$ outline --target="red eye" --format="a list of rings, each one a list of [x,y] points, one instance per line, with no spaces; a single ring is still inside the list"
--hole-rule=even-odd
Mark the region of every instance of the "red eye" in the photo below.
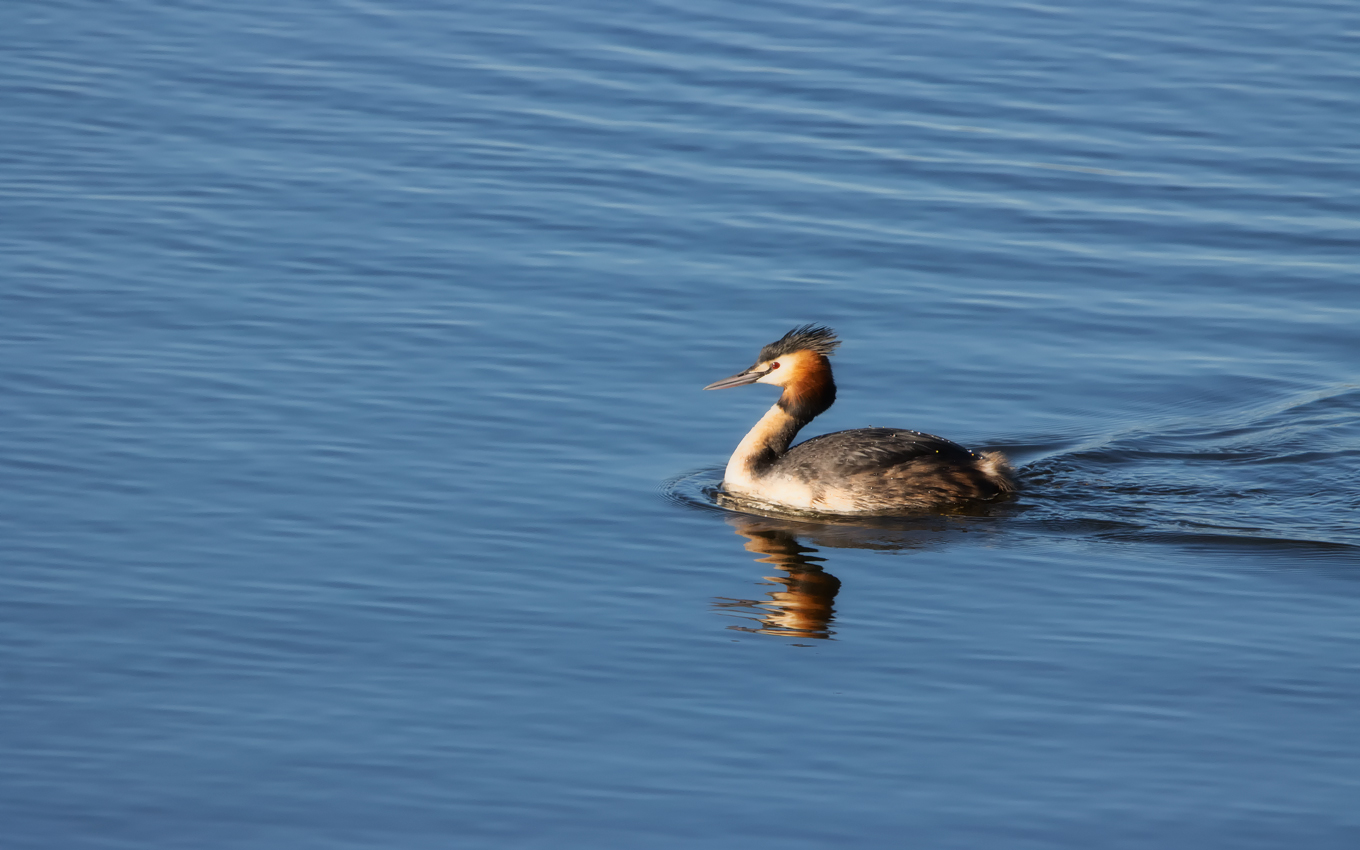
[[[770,370],[772,371],[776,369],[780,368],[780,363],[776,362],[770,363]]]

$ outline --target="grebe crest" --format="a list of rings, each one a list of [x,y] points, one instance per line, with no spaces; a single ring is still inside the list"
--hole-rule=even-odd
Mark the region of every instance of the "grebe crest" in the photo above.
[[[975,453],[949,440],[915,431],[889,428],[864,428],[821,435],[789,448],[798,431],[835,403],[836,391],[829,359],[840,343],[832,329],[809,323],[795,328],[762,349],[756,363],[746,370],[706,386],[706,391],[759,383],[771,384],[784,389],[778,400],[741,441],[727,465],[722,488],[736,497],[786,509],[834,514],[904,513],[1002,497],[1015,490],[1008,461],[1000,452]]]

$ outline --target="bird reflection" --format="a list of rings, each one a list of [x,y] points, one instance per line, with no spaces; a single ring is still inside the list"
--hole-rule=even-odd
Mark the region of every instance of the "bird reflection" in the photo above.
[[[834,603],[842,582],[823,567],[827,560],[817,556],[819,550],[800,541],[809,541],[823,548],[892,551],[919,549],[942,544],[958,535],[985,530],[987,526],[975,521],[992,515],[996,511],[960,510],[907,517],[847,518],[827,517],[795,517],[748,512],[761,507],[750,503],[739,503],[719,492],[712,494],[715,502],[729,509],[724,518],[746,542],[744,548],[759,555],[757,563],[774,565],[783,575],[764,576],[770,587],[765,599],[733,599],[719,596],[714,606],[722,613],[742,618],[747,623],[728,627],[738,631],[798,638],[827,639],[836,633],[830,628],[835,618]]]
[[[772,564],[785,575],[765,576],[766,580],[783,589],[767,592],[768,600],[755,600],[720,598],[714,607],[741,617],[757,625],[731,625],[731,629],[748,632],[793,637],[825,639],[835,633],[829,628],[834,618],[834,600],[841,586],[840,580],[819,566],[825,559],[812,556],[819,550],[799,544],[794,532],[774,521],[751,516],[737,516],[727,518],[738,534],[746,538],[745,550],[765,556],[756,559],[758,563]]]

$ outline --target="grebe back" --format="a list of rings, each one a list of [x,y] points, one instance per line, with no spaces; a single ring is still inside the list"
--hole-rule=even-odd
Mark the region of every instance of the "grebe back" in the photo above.
[[[811,324],[798,327],[762,349],[755,366],[707,386],[706,390],[722,389],[754,383],[766,383],[784,388],[779,399],[742,440],[726,466],[723,488],[733,495],[785,508],[834,514],[885,513],[919,510],[1000,497],[1015,490],[1006,458],[998,452],[975,453],[944,438],[905,429],[869,428],[842,431],[816,437],[789,448],[798,431],[835,403],[836,390],[828,357],[840,343],[832,329]]]

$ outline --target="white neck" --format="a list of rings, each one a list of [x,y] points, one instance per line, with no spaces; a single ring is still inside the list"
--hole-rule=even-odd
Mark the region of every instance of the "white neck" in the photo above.
[[[767,465],[785,452],[804,423],[798,421],[775,403],[744,437],[730,458],[725,471],[724,482],[730,488],[742,489],[751,487],[765,474]]]

